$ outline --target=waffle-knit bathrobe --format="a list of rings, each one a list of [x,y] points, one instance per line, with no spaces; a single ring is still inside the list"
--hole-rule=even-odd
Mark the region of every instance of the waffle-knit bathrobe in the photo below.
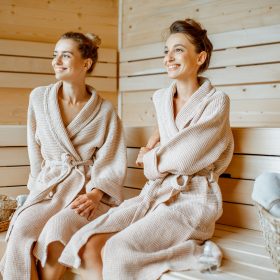
[[[89,192],[94,188],[98,188],[105,193],[95,212],[94,219],[109,210],[110,206],[117,206],[122,200],[122,186],[126,170],[126,152],[121,124],[111,104],[100,97],[93,88],[87,86],[92,95],[89,100],[78,114],[67,127],[64,126],[58,103],[58,90],[62,85],[61,81],[49,86],[36,88],[31,94],[28,112],[28,123],[27,127],[28,147],[30,162],[30,174],[28,185],[30,193],[25,204],[16,211],[12,219],[6,238],[8,242],[6,252],[1,262],[1,272],[5,280],[30,280],[30,269],[34,254],[44,267],[46,261],[48,245],[52,242],[59,241],[65,245],[76,231],[89,222],[86,218],[76,214],[74,210],[70,208],[70,204],[79,194]]]
[[[153,97],[160,134],[160,145],[144,155],[144,173],[148,180],[139,196],[126,200],[119,207],[111,208],[108,212],[79,230],[72,238],[65,248],[60,258],[60,263],[77,268],[81,265],[81,260],[78,255],[79,251],[92,235],[109,232],[117,233],[108,240],[104,248],[103,263],[103,274],[104,280],[156,280],[167,270],[182,270],[199,268],[198,259],[201,253],[201,244],[213,235],[216,220],[222,215],[222,200],[220,190],[217,181],[220,174],[226,169],[232,157],[233,149],[233,139],[229,123],[229,98],[223,93],[213,88],[208,80],[201,78],[201,86],[192,96],[188,103],[183,107],[174,120],[173,97],[177,87],[175,83],[168,88],[157,91]]]

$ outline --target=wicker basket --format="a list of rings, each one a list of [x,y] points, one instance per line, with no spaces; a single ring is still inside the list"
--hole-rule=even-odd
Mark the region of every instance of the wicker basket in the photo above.
[[[274,264],[279,272],[280,272],[280,218],[275,217],[272,215],[265,209],[260,205],[257,202],[256,205],[258,209],[258,211],[260,222],[261,227],[263,234],[265,240],[266,248],[271,257]]]
[[[6,195],[0,195],[0,232],[8,230],[10,219],[17,207],[17,201],[13,199],[8,198]]]

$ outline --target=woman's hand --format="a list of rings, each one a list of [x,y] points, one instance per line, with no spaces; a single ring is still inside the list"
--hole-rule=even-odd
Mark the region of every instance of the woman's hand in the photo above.
[[[87,218],[85,219],[90,220],[94,217],[95,211],[97,208],[103,195],[102,191],[98,189],[94,189],[90,192],[85,194],[79,195],[73,202],[72,201],[71,208],[75,210],[75,212],[81,216]]]
[[[139,152],[136,160],[136,165],[140,167],[143,167],[143,157],[146,153],[150,151],[151,149],[146,147],[142,147]]]

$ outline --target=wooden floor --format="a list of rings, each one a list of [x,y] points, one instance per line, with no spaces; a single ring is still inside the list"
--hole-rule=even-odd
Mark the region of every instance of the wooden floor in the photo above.
[[[221,225],[217,225],[213,239],[222,249],[224,256],[223,263],[219,270],[214,273],[201,273],[197,271],[171,272],[164,274],[161,278],[161,280],[180,280],[189,279],[194,280],[198,279],[221,280],[249,279],[254,280],[280,280],[280,275],[273,266],[272,262],[265,249],[264,242],[261,232],[252,230],[247,230],[239,228]],[[0,251],[1,257],[5,249],[5,244],[4,240],[5,236],[5,232],[0,233]],[[80,280],[79,276],[68,272],[64,279],[67,280]]]

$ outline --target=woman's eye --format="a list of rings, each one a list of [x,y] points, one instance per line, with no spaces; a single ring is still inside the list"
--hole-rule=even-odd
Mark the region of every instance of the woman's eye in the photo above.
[[[55,54],[53,54],[53,58],[56,58],[57,55]]]
[[[63,57],[66,58],[70,58],[70,55],[64,54]]]
[[[183,49],[179,48],[176,48],[175,51],[177,53],[183,52]]]
[[[164,55],[167,55],[168,54],[168,50],[164,50]]]

